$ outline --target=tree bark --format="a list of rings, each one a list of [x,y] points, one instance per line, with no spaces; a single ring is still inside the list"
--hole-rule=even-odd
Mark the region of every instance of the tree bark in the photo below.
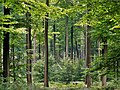
[[[76,50],[77,58],[79,58],[79,56],[78,45],[77,40],[75,40]]]
[[[56,35],[55,33],[53,38],[54,38],[53,48],[54,58],[56,58],[56,43],[55,45],[56,41]],[[54,29],[56,29],[55,26],[55,22],[54,20],[53,31],[53,32],[57,31]]]
[[[71,32],[71,61],[73,58],[73,32],[74,34],[73,27],[73,19],[72,17],[72,21]]]
[[[47,12],[45,20],[45,66],[44,79],[44,85],[45,87],[49,87],[48,78],[48,16],[49,16]],[[46,5],[49,6],[49,0],[46,0]]]
[[[27,65],[26,67],[27,77],[27,83],[30,90],[32,89],[32,50],[31,52],[32,47],[31,34],[31,24],[30,26],[31,19],[31,15],[28,11],[26,14],[27,24],[27,28],[26,32],[27,30],[26,38],[26,42],[27,46],[26,44],[27,54],[27,63],[26,61]]]
[[[103,47],[103,52],[102,50],[103,57],[105,61],[103,62],[106,62],[107,54],[107,38],[105,38],[102,40],[104,44]],[[105,87],[106,87],[106,79],[107,79],[106,75],[104,75],[101,77],[102,81],[102,86]]]
[[[34,34],[34,64],[36,61],[36,31]]]
[[[0,41],[1,42],[0,45],[0,85],[2,82],[2,77],[1,79],[2,75],[2,40],[1,40]],[[0,30],[0,35],[2,36],[2,34]],[[3,37],[0,37],[0,39],[2,38]]]
[[[68,16],[66,16],[66,58],[68,58]]]
[[[9,77],[9,32],[4,31],[4,35],[3,44],[3,72],[4,82],[7,82]],[[4,8],[4,15],[9,15],[10,13],[10,9],[5,7]],[[4,27],[9,28],[9,25],[4,25]]]
[[[39,51],[38,49],[39,56],[39,59],[41,59],[41,48],[40,39],[39,41],[39,49],[38,47]]]
[[[91,65],[91,56],[90,58],[91,54],[91,46],[90,33],[90,26],[86,26],[86,67],[89,68],[91,67],[90,63]],[[92,87],[91,86],[91,83],[92,81],[89,71],[86,76],[86,83],[88,88]]]

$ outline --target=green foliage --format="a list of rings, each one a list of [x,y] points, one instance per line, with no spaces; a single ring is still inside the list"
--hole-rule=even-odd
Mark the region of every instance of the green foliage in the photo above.
[[[84,71],[80,68],[82,67],[80,62],[82,61],[77,61],[73,62],[70,60],[60,60],[56,61],[53,57],[49,57],[49,80],[55,82],[65,82],[67,84],[71,82],[72,81],[82,81],[82,77],[83,73],[81,72]],[[34,75],[33,73],[34,82],[43,82],[44,76],[44,61],[42,60],[39,61],[38,60],[36,64],[35,62],[33,69],[34,67]]]
[[[11,82],[14,84],[7,84],[7,86],[8,90],[13,89],[17,90],[15,89],[23,90],[27,89],[27,85],[25,83],[26,79],[26,51],[25,46],[26,46],[25,42],[26,27],[28,27],[28,22],[26,19],[26,12],[32,13],[31,14],[31,20],[30,24],[32,29],[32,42],[35,34],[36,34],[37,43],[37,47],[39,43],[42,46],[44,46],[44,18],[48,18],[49,20],[49,40],[53,40],[53,35],[56,34],[56,53],[58,53],[58,47],[60,44],[60,52],[64,53],[65,37],[65,17],[68,16],[69,18],[68,25],[69,33],[70,35],[70,31],[72,23],[71,17],[73,18],[74,26],[74,40],[78,41],[78,45],[82,45],[78,48],[84,47],[84,26],[87,25],[91,26],[92,28],[90,32],[93,41],[91,42],[96,42],[97,40],[101,41],[102,39],[107,38],[108,44],[108,52],[107,59],[104,59],[103,56],[98,57],[94,58],[92,65],[92,68],[84,70],[82,67],[83,67],[83,61],[81,60],[75,61],[63,59],[54,59],[51,55],[49,58],[49,80],[52,82],[56,82],[56,87],[60,87],[60,88],[64,86],[74,90],[75,86],[70,83],[72,81],[83,81],[83,75],[84,75],[89,72],[91,75],[93,79],[93,81],[98,81],[99,76],[107,74],[108,76],[108,81],[110,81],[110,83],[108,83],[108,87],[105,88],[109,90],[115,89],[119,84],[114,81],[117,80],[119,81],[120,66],[119,68],[120,52],[120,16],[120,4],[118,0],[62,0],[50,0],[50,4],[48,7],[45,3],[45,0],[0,0],[0,42],[2,42],[3,38],[3,31],[10,32],[10,36],[11,40],[10,43],[10,48],[11,50],[13,45],[15,50],[14,55],[16,57],[14,61],[12,60],[12,56],[13,54],[12,49],[10,52],[10,76]],[[42,84],[40,83],[44,81],[44,61],[42,56],[42,59],[33,64],[33,81],[39,86],[43,86],[43,82]],[[8,8],[10,8],[10,15],[4,15],[3,11],[4,11],[3,5]],[[94,85],[91,90],[95,90],[95,89],[99,90],[102,88],[98,85]],[[16,77],[17,83],[13,83],[13,79],[14,73],[15,71]],[[56,32],[53,32],[53,23],[55,20],[56,28]],[[4,25],[10,25],[10,27],[5,29]],[[65,84],[68,84],[68,86],[62,84],[57,82],[62,82]],[[2,85],[1,83],[0,88],[0,89],[4,90]],[[49,17],[46,17],[46,13],[49,13]],[[1,67],[2,65],[2,61],[0,61]],[[0,69],[0,73],[2,73],[2,69]],[[1,44],[0,49],[2,49],[2,45]],[[13,63],[15,63],[15,67],[14,68]],[[1,57],[1,51],[0,53],[0,59]],[[92,52],[92,54],[97,54],[93,52]],[[93,47],[96,48],[95,44]],[[69,46],[70,48],[70,44],[69,42]],[[102,45],[100,48],[102,49]],[[80,83],[80,87],[82,86]]]

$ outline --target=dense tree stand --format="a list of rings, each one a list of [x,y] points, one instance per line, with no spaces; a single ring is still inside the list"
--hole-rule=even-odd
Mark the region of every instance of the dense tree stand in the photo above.
[[[104,90],[120,90],[120,62],[119,64],[120,58],[120,0],[0,0],[0,90],[62,90]]]

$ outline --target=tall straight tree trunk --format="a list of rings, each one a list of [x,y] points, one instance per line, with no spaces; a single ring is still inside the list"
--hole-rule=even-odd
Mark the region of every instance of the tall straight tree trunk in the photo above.
[[[27,65],[26,68],[27,78],[27,82],[29,89],[30,90],[32,89],[32,50],[31,52],[32,47],[31,34],[31,24],[30,26],[31,19],[31,15],[28,11],[26,14],[27,24],[27,28],[26,32],[27,30],[26,38],[26,42],[27,46],[26,44],[27,54],[27,63],[26,61]]]
[[[0,42],[0,85],[2,82],[2,78],[1,80],[2,74],[2,39],[1,41],[0,39],[1,44]],[[2,35],[2,34],[0,30],[0,35]],[[1,36],[0,38],[1,39]]]
[[[106,60],[103,62],[106,62],[107,54],[107,38],[105,38],[102,40],[104,44],[103,47],[103,52],[102,52],[104,60]],[[106,79],[107,79],[106,75],[103,75],[101,79],[102,79],[102,86],[105,87],[106,87]]]
[[[79,56],[78,45],[77,40],[75,40],[76,50],[77,58],[79,58]]]
[[[86,67],[89,68],[91,67],[90,63],[91,65],[91,56],[90,58],[91,54],[91,46],[90,33],[90,27],[88,26],[86,26]],[[86,83],[88,88],[92,87],[91,86],[91,83],[92,81],[89,71],[86,76]]]
[[[4,82],[7,82],[9,77],[9,32],[5,32],[4,30],[4,34],[3,45],[3,72]],[[10,13],[10,9],[5,7],[4,8],[4,15],[9,15]],[[4,27],[9,28],[9,25],[4,25]]]
[[[48,16],[49,16],[47,12],[45,20],[45,65],[44,78],[44,85],[45,87],[49,87],[48,80]],[[46,0],[46,5],[49,6],[49,0]]]
[[[56,34],[54,34],[54,39],[53,48],[54,58],[56,58],[56,43],[55,45],[56,41]],[[54,20],[53,31],[54,32],[56,31],[55,28],[56,30],[55,26],[55,22]]]
[[[62,58],[61,55],[61,46],[59,41],[59,58],[58,56],[59,59]],[[60,37],[59,40],[60,42]]]
[[[39,47],[38,47],[39,59],[41,59],[41,48],[40,39],[39,42]]]
[[[34,34],[34,64],[36,61],[36,31]]]
[[[68,58],[68,16],[66,16],[66,58]]]
[[[71,59],[73,59],[73,19],[72,17],[72,21],[71,32]]]

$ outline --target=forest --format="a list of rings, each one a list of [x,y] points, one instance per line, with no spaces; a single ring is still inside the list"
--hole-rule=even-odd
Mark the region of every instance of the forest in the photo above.
[[[0,90],[120,90],[120,0],[0,0]]]

